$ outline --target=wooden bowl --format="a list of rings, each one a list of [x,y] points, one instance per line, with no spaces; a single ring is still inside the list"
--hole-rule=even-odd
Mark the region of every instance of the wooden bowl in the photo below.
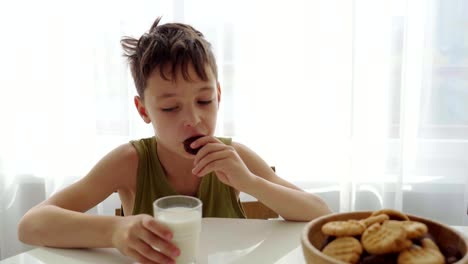
[[[306,224],[301,235],[301,243],[306,263],[311,264],[342,264],[343,262],[334,259],[320,252],[320,250],[326,242],[328,236],[322,233],[321,229],[324,224],[331,221],[339,221],[353,219],[360,220],[368,217],[373,211],[359,211],[361,212],[337,213],[323,216],[312,221]],[[429,234],[435,239],[437,244],[442,252],[455,249],[462,258],[455,262],[457,264],[468,264],[468,239],[460,233],[449,226],[424,218],[411,215],[406,215],[412,220],[421,222],[427,225]]]

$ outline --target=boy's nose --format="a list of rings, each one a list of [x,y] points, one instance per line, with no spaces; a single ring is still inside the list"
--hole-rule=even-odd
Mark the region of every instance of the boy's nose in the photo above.
[[[200,118],[196,110],[194,109],[188,109],[186,112],[184,122],[184,127],[196,127],[199,122],[200,122]]]

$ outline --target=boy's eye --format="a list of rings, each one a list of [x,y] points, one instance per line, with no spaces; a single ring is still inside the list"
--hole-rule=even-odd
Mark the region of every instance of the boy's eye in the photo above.
[[[207,105],[211,103],[213,101],[211,100],[199,100],[198,103],[202,105]]]
[[[171,112],[177,109],[179,107],[176,106],[174,107],[164,108],[160,109],[164,112]]]

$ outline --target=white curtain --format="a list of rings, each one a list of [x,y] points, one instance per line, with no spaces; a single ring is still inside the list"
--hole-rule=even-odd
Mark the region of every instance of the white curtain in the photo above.
[[[120,38],[125,35],[137,37],[146,31],[157,16],[163,16],[163,22],[176,21],[190,23],[203,32],[214,46],[223,92],[217,134],[232,137],[250,147],[276,168],[280,176],[324,198],[335,211],[368,210],[391,207],[454,225],[468,225],[468,32],[468,3],[463,0],[404,0],[382,1],[361,0],[273,1],[140,1],[13,1],[0,3],[0,198],[0,260],[29,248],[16,241],[16,224],[26,210],[82,177],[106,153],[116,146],[129,140],[152,135],[152,129],[140,121],[132,102],[135,90],[119,44]],[[89,213],[111,214],[120,203],[114,194]]]

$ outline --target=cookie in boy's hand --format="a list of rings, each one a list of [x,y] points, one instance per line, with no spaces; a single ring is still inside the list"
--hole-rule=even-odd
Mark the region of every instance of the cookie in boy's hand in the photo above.
[[[201,147],[194,149],[189,146],[196,140],[204,136],[195,136],[187,139],[183,142],[184,148],[187,153],[194,155],[196,155],[201,148]]]

